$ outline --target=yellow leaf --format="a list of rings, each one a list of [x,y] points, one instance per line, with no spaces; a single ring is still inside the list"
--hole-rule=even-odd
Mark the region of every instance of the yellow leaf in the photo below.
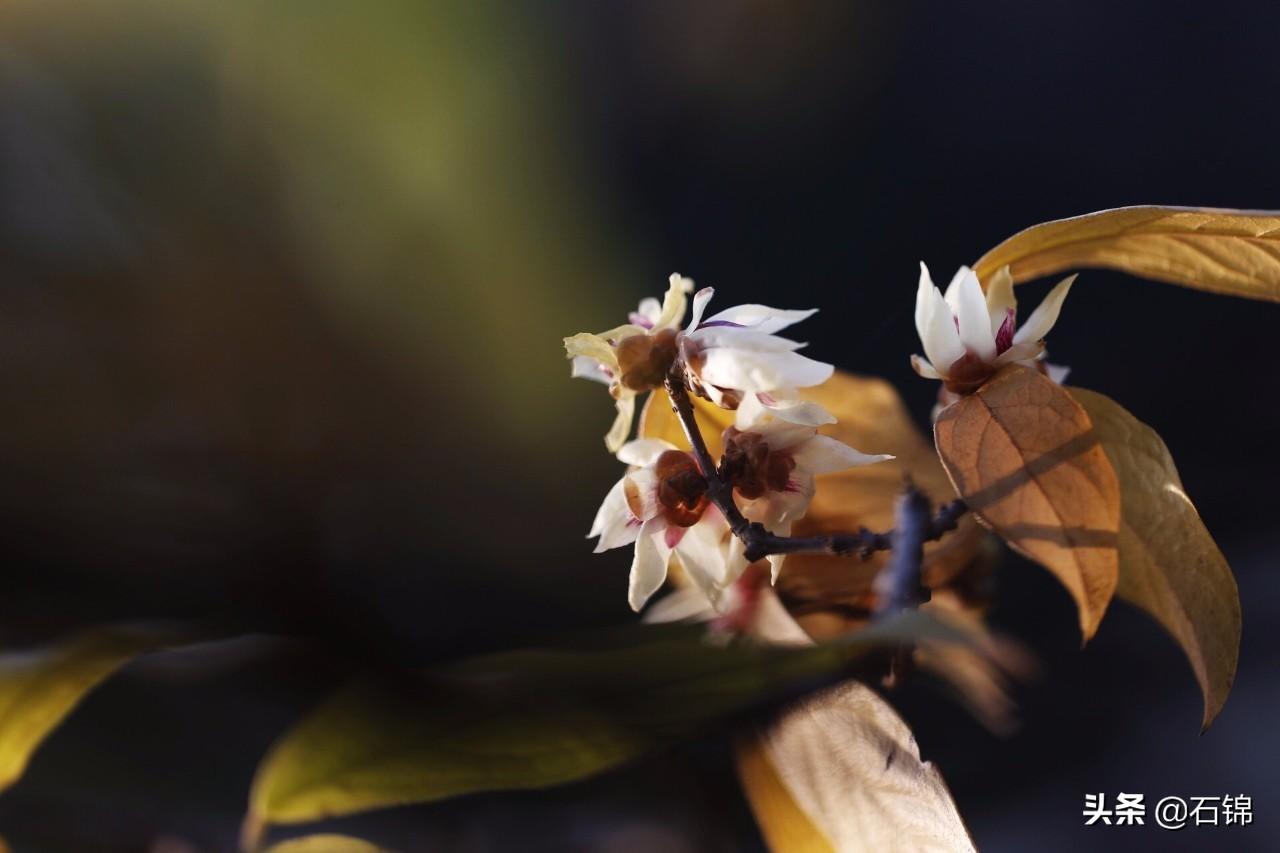
[[[1204,702],[1203,725],[1206,729],[1224,705],[1235,675],[1241,630],[1241,612],[1237,587],[1230,568],[1184,491],[1169,451],[1157,433],[1105,395],[1073,387],[1069,391],[1090,415],[1102,446],[1118,475],[1122,496],[1122,520],[1119,539],[1120,574],[1117,594],[1152,615],[1174,638],[1186,654],[1202,691]]]
[[[908,476],[938,505],[956,496],[935,452],[912,421],[895,389],[887,382],[837,371],[825,384],[800,391],[800,397],[820,403],[839,420],[820,431],[867,453],[890,453],[896,459],[817,477],[817,491],[806,516],[795,525],[796,536],[853,531],[862,527],[882,532],[894,526],[894,502]],[[854,614],[872,604],[871,582],[888,556],[880,553],[865,562],[855,558],[800,554],[788,556],[777,586],[780,595],[808,633],[818,639],[836,636],[862,623]],[[923,581],[933,589],[945,584],[974,558],[982,535],[978,525],[966,516],[955,531],[927,545]],[[689,446],[664,392],[655,392],[642,412],[640,435],[661,438],[682,447]],[[719,458],[722,431],[733,423],[734,413],[695,399],[695,414],[713,456]]]
[[[390,851],[359,838],[337,834],[326,833],[311,835],[285,840],[271,846],[265,853],[390,853]]]
[[[735,751],[739,779],[757,822],[771,850],[777,853],[835,853],[832,844],[795,801],[764,753],[763,746],[757,737],[747,736],[738,741]]]
[[[839,850],[843,853],[898,851],[973,851],[973,845],[937,767],[921,759],[914,737],[897,713],[868,686],[852,680],[807,698],[785,711],[778,720],[738,748],[738,774],[770,847],[778,852]]]
[[[973,394],[946,408],[935,421],[935,444],[950,478],[971,509],[1011,546],[1053,572],[1076,600],[1084,639],[1092,637],[1115,590],[1118,578],[1117,540],[1120,522],[1120,489],[1116,474],[1099,444],[1088,415],[1069,393],[1032,368],[1008,366]]]
[[[0,790],[9,787],[22,776],[34,751],[92,689],[137,655],[164,647],[175,641],[175,634],[146,628],[115,627],[93,631],[61,644],[34,650],[0,654]]]
[[[1268,301],[1280,301],[1280,212],[1149,206],[1134,206],[1103,211],[1035,225],[1006,239],[979,259],[973,267],[984,284],[999,268],[1008,265],[1015,284],[1071,269],[1097,267],[1114,269],[1138,276],[1218,293]]]

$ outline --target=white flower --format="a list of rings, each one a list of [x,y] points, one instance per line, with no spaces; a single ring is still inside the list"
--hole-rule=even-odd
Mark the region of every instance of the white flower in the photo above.
[[[923,377],[943,380],[949,392],[964,393],[973,391],[1004,365],[1016,363],[1037,367],[1044,354],[1043,340],[1056,322],[1063,302],[1075,278],[1070,276],[1058,284],[1019,328],[1012,280],[1006,266],[993,276],[985,295],[975,273],[967,265],[960,268],[944,294],[933,284],[926,266],[922,261],[915,311],[915,322],[925,353],[925,358],[913,354],[912,367]]]
[[[611,489],[596,516],[589,537],[599,537],[596,552],[635,543],[628,596],[631,607],[638,611],[655,591],[665,582],[670,558],[674,553],[689,580],[712,602],[737,576],[730,576],[728,544],[734,538],[721,512],[706,498],[706,483],[691,455],[660,439],[642,439],[626,443],[618,453],[619,459],[635,467]]]
[[[721,473],[733,484],[738,505],[746,518],[759,523],[775,535],[790,536],[794,522],[804,516],[815,492],[815,476],[892,459],[888,454],[867,455],[829,436],[818,434],[817,427],[835,422],[835,418],[814,402],[779,405],[769,395],[748,395],[737,410],[735,427],[726,431],[724,455],[721,462]],[[730,567],[745,562],[744,545],[735,537],[729,546]],[[776,582],[786,555],[770,555],[771,579]]]
[[[629,323],[598,334],[580,333],[563,340],[567,353],[572,360],[571,376],[606,383],[615,401],[617,416],[605,439],[608,450],[616,453],[626,441],[631,429],[637,395],[660,385],[677,353],[676,334],[686,312],[688,295],[694,286],[691,280],[674,274],[670,277],[668,290],[661,305],[656,299],[646,298],[629,317]]]
[[[814,386],[826,381],[833,373],[833,366],[802,356],[796,351],[805,345],[773,334],[811,316],[816,310],[784,310],[753,304],[735,306],[703,320],[703,313],[714,292],[712,288],[704,288],[695,293],[690,324],[681,338],[681,353],[686,363],[686,378],[693,391],[726,408],[735,408],[745,394],[776,393],[782,390]]]

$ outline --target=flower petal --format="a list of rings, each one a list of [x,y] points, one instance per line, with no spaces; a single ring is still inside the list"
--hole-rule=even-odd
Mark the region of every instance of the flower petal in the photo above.
[[[786,554],[774,554],[767,557],[771,572],[771,583],[775,585],[780,574],[784,563]],[[778,524],[770,531],[779,536],[790,536],[792,531],[792,523],[789,521]]]
[[[912,367],[917,374],[928,379],[941,379],[943,378],[928,360],[918,355],[914,354],[910,357]]]
[[[829,436],[818,435],[794,448],[791,452],[798,468],[813,474],[822,474],[894,459],[893,455],[883,454],[865,454]]]
[[[583,356],[615,372],[618,372],[618,363],[615,351],[606,338],[590,333],[579,333],[564,339],[564,345],[567,355],[573,360]]]
[[[995,358],[996,352],[995,337],[991,328],[991,319],[987,309],[987,303],[976,275],[969,267],[962,267],[947,293],[945,300],[955,313],[961,342],[968,351],[984,362],[989,362]]]
[[[597,513],[588,537],[600,537],[593,552],[598,553],[635,542],[642,523],[630,511],[626,500],[625,479],[617,482],[610,490]]]
[[[766,333],[775,333],[789,326],[802,321],[816,313],[818,309],[779,309],[757,304],[746,304],[729,308],[709,318],[706,323],[728,324]]]
[[[933,292],[936,290],[926,265],[921,261],[915,309],[915,321],[918,337],[923,341],[927,333],[929,315],[932,310],[933,302]]]
[[[635,394],[624,394],[615,403],[617,413],[614,421],[605,438],[606,447],[612,453],[617,453],[626,442],[631,432],[632,423],[634,419],[635,401]]]
[[[993,337],[997,335],[1010,311],[1014,312],[1016,318],[1016,300],[1013,281],[1007,264],[995,272],[988,283],[986,294],[987,311],[990,318],[991,330]]]
[[[939,373],[945,376],[951,365],[965,355],[965,348],[961,343],[954,316],[937,288],[933,287],[926,292],[919,293],[917,299],[925,302],[921,341],[926,357]]]
[[[667,524],[664,519],[656,518],[644,523],[637,539],[629,583],[628,600],[632,610],[638,612],[653,593],[662,586],[666,579],[670,551],[663,541]]]
[[[710,287],[706,287],[697,291],[693,300],[693,308],[687,330],[690,331],[697,329],[704,313],[706,306],[714,295],[714,289]]]
[[[618,459],[627,464],[637,466],[646,466],[651,464],[664,452],[678,448],[665,440],[654,438],[641,438],[629,442],[622,446],[616,454]]]
[[[781,389],[775,392],[767,393],[759,401],[778,418],[793,424],[817,427],[836,423],[836,418],[822,406],[816,402],[797,399],[795,389]],[[756,395],[759,399],[762,395]]]
[[[693,289],[694,284],[692,280],[673,273],[669,278],[669,287],[664,297],[661,312],[654,324],[654,330],[671,329],[678,328],[684,317],[687,307],[687,296]]]
[[[639,303],[637,311],[632,313],[629,319],[634,324],[651,330],[656,324],[661,316],[662,308],[661,304],[656,298],[646,297]]]
[[[1057,321],[1062,304],[1077,276],[1073,275],[1066,278],[1053,288],[1014,336],[1014,343],[1033,342],[1043,340]]]
[[[607,384],[611,384],[613,379],[612,373],[598,361],[588,356],[579,355],[572,358],[571,367],[571,378],[582,378]]]
[[[707,598],[697,586],[689,585],[675,590],[658,600],[647,610],[642,618],[642,622],[649,624],[659,624],[682,621],[706,621],[715,617],[716,612]]]
[[[766,392],[781,388],[814,386],[822,383],[831,377],[834,370],[832,365],[816,361],[792,352],[764,352],[724,347],[706,349],[704,362],[699,372],[700,378],[714,385],[746,392]]]
[[[682,567],[692,582],[714,599],[733,579],[727,577],[728,538],[732,535],[722,516],[717,513],[710,516],[704,513],[704,517],[687,529],[675,551]]]
[[[756,330],[736,327],[709,327],[705,325],[702,328],[686,333],[686,337],[704,349],[719,347],[731,347],[768,352],[795,351],[805,346],[805,344]]]
[[[1053,364],[1044,361],[1044,366],[1046,374],[1050,380],[1059,385],[1064,383],[1071,370],[1069,366]]]

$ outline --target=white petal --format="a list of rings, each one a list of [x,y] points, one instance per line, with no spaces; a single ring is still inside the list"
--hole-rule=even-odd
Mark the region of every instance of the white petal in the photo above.
[[[799,625],[789,613],[772,588],[764,588],[759,591],[755,621],[751,629],[751,634],[773,645],[805,646],[813,645],[814,641]]]
[[[687,304],[687,296],[693,289],[694,284],[692,280],[673,273],[669,278],[669,287],[664,297],[661,312],[654,325],[654,330],[678,328],[681,323],[686,312]]]
[[[817,427],[835,423],[837,419],[818,403],[797,399],[793,389],[780,389],[780,391],[769,393],[760,402],[778,418],[793,424]]]
[[[658,478],[652,467],[644,467],[630,471],[623,479],[624,485],[624,493],[630,513],[642,521],[648,521],[659,514],[659,507],[657,498]]]
[[[984,362],[989,362],[995,358],[996,352],[995,339],[985,297],[975,273],[967,267],[962,267],[955,282],[950,287],[945,301],[953,310],[958,321],[960,340],[966,349]]]
[[[995,365],[1002,365],[1014,363],[1033,363],[1043,355],[1044,349],[1044,344],[1038,340],[1029,342],[1015,343],[995,360]]]
[[[687,334],[688,338],[706,349],[718,347],[730,347],[767,352],[793,351],[802,348],[804,344],[757,330],[732,327],[704,327]]]
[[[986,302],[993,338],[997,334],[1007,315],[1010,310],[1016,311],[1016,300],[1012,278],[1007,265],[1002,267],[991,277],[986,290]]]
[[[1048,378],[1055,383],[1060,385],[1064,383],[1071,370],[1070,366],[1052,364],[1045,361],[1044,365]]]
[[[968,275],[972,273],[972,269],[966,265],[962,265],[956,272],[944,292],[944,298],[953,311],[953,314],[958,313],[958,307],[959,291],[961,283]]]
[[[881,454],[865,454],[831,437],[818,435],[798,446],[791,451],[798,468],[813,474],[822,474],[894,459],[893,455]]]
[[[768,333],[773,333],[806,319],[816,313],[817,309],[809,309],[793,310],[779,309],[757,304],[748,304],[731,307],[707,319],[707,323],[730,323],[757,331]]]
[[[642,317],[651,325],[656,325],[661,316],[662,310],[662,305],[656,298],[650,297],[646,297],[640,302],[636,313]]]
[[[936,289],[933,283],[927,267],[923,261],[921,262],[915,309],[915,321],[918,337],[923,341],[926,336],[928,327],[928,321],[933,304],[933,294]]]
[[[699,522],[688,528],[675,548],[675,552],[689,579],[710,597],[733,581],[727,577],[728,538],[732,535],[720,514],[716,513],[709,516],[705,514]]]
[[[1057,321],[1061,307],[1076,277],[1072,275],[1057,284],[1014,335],[1014,343],[1035,342],[1044,339]]]
[[[961,342],[951,310],[936,287],[931,289],[926,298],[926,310],[924,320],[924,332],[921,336],[921,342],[927,358],[938,371],[945,375],[953,363],[965,355],[965,350]]]
[[[594,550],[598,553],[632,543],[639,533],[640,523],[629,511],[625,494],[625,480],[621,480],[612,487],[598,511],[588,537],[600,537]]]
[[[631,432],[632,423],[634,418],[635,398],[634,394],[627,393],[618,399],[615,404],[617,413],[614,422],[605,438],[606,447],[612,453],[616,453],[626,442]]]
[[[669,450],[677,449],[674,445],[661,439],[651,438],[642,438],[626,443],[617,453],[617,458],[626,464],[638,466],[646,466],[652,464],[663,453]]]
[[[834,370],[832,365],[816,361],[792,352],[761,352],[720,347],[706,350],[704,363],[699,373],[705,381],[718,386],[748,392],[766,392],[785,387],[807,387],[821,384],[831,377]]]
[[[658,624],[681,621],[704,621],[715,617],[716,613],[707,597],[695,586],[689,585],[673,591],[660,599],[650,606],[642,618],[642,622],[650,624]]]
[[[929,379],[941,379],[943,378],[929,361],[914,353],[911,357],[911,364],[915,372],[922,377]]]
[[[646,522],[639,532],[630,576],[628,597],[629,603],[633,610],[638,612],[653,593],[665,582],[670,551],[663,541],[667,525],[664,519],[656,518]]]
[[[694,296],[692,314],[688,325],[687,330],[691,331],[697,329],[705,310],[706,306],[714,295],[714,289],[710,287],[699,289]]]
[[[606,367],[591,357],[585,356],[573,356],[571,364],[571,378],[583,378],[611,385],[613,377]]]
[[[775,585],[780,574],[785,560],[785,555],[781,554],[771,555],[767,558],[771,569],[771,583]],[[775,535],[782,536],[791,536],[792,526],[791,522],[785,522],[775,526],[771,530]]]

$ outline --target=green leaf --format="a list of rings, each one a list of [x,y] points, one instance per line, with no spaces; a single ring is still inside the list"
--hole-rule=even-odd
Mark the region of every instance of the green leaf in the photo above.
[[[1183,487],[1167,447],[1156,432],[1105,395],[1073,387],[1070,392],[1089,414],[1098,437],[1119,478],[1121,491],[1121,525],[1119,539],[1119,583],[1116,594],[1152,615],[1173,637],[1185,652],[1202,690],[1204,702],[1203,726],[1207,728],[1222,708],[1231,689],[1237,665],[1241,626],[1241,612],[1237,587],[1228,563],[1205,527]]]
[[[33,650],[13,651],[0,654],[0,790],[10,787],[22,776],[34,751],[92,689],[135,656],[170,645],[177,640],[177,632],[147,627],[109,627],[88,632],[66,642]]]
[[[338,692],[286,734],[261,764],[252,788],[247,826],[302,822],[394,805],[426,802],[478,791],[545,787],[589,776],[635,757],[657,745],[690,734],[714,720],[831,681],[873,649],[926,637],[958,641],[966,636],[921,614],[909,614],[837,643],[794,649],[735,643],[723,648],[703,641],[702,629],[636,627],[637,643],[601,650],[531,650],[481,657],[436,670],[410,686],[360,681]]]
[[[1015,283],[1078,268],[1108,268],[1155,280],[1223,294],[1269,301],[1280,301],[1280,212],[1134,205],[1040,224],[1019,232],[996,246],[975,263],[974,268],[984,285],[997,270],[1007,265]]]

